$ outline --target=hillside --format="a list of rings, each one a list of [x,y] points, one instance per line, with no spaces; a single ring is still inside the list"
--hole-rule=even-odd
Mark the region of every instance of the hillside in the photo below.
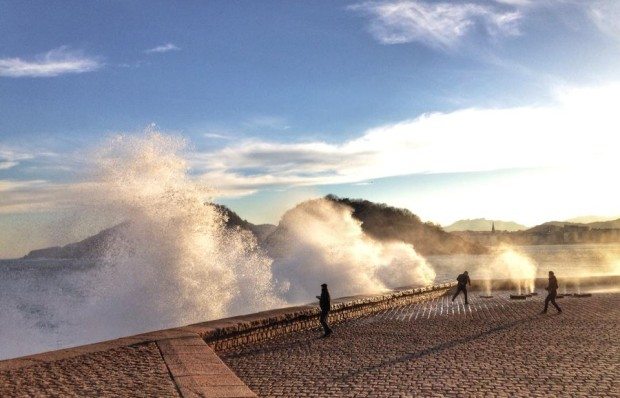
[[[555,221],[547,222],[531,228],[527,231],[537,232],[535,231],[543,230],[549,227],[566,228],[587,228],[593,230],[597,230],[620,229],[620,219],[615,219],[617,220],[599,221],[587,223],[563,222]]]
[[[112,242],[113,239],[119,238],[128,224],[128,222],[126,222],[104,230],[79,242],[69,244],[61,247],[59,246],[34,250],[30,252],[22,258],[28,259],[51,258],[58,259],[63,258],[67,259],[82,258],[95,258],[100,257],[106,254],[106,250]],[[255,234],[259,242],[261,241],[275,229],[274,225],[268,224],[256,225],[248,222],[240,217],[233,211],[223,205],[213,204],[226,217],[226,226],[229,228],[238,228],[245,229]]]
[[[463,253],[478,254],[487,252],[485,247],[461,237],[448,233],[438,225],[428,222],[422,222],[418,216],[406,209],[397,208],[361,199],[355,199],[339,198],[329,194],[328,199],[347,205],[353,209],[353,217],[361,221],[364,232],[378,240],[391,241],[401,241],[412,244],[418,252],[425,255]]]
[[[256,236],[258,241],[262,241],[270,234],[275,230],[276,226],[271,224],[253,224],[242,218],[235,212],[224,205],[214,204],[214,205],[226,218],[226,223],[227,227],[238,227],[252,232]]]
[[[396,208],[364,200],[340,198],[331,195],[326,198],[354,209],[352,216],[362,222],[362,228],[364,232],[375,239],[385,241],[402,241],[413,245],[418,252],[425,255],[436,254],[469,253],[474,254],[487,252],[484,247],[465,238],[444,231],[440,226],[427,222],[422,222],[418,216],[405,209]],[[112,240],[122,232],[127,222],[102,231],[95,235],[78,242],[61,247],[53,247],[31,251],[24,258],[32,259],[37,258],[92,258],[104,255]],[[281,247],[286,241],[286,231],[271,224],[255,225],[243,219],[237,214],[224,205],[215,205],[225,215],[227,227],[244,229],[252,232],[257,238],[260,245],[272,254],[277,256],[277,247]]]
[[[597,222],[586,224],[553,221],[544,223],[523,231],[505,232],[507,231],[497,231],[494,233],[489,231],[479,232],[472,231],[454,232],[453,233],[484,245],[497,245],[503,243],[517,245],[542,245],[565,244],[611,243],[616,243],[620,242],[620,219],[611,221]]]
[[[493,220],[488,220],[484,218],[477,219],[471,219],[459,220],[448,226],[444,227],[444,230],[448,232],[461,231],[491,231],[493,224],[496,231],[518,231],[527,229],[527,227],[523,225],[511,221]]]
[[[31,251],[27,255],[22,258],[26,259],[35,259],[42,258],[55,259],[94,258],[100,257],[104,255],[112,240],[116,236],[122,233],[128,224],[124,223],[105,229],[98,233],[81,241],[63,246],[50,247]]]
[[[590,224],[599,222],[603,222],[612,221],[617,219],[620,218],[620,216],[613,217],[605,216],[587,215],[589,216],[583,216],[572,218],[564,221],[569,223],[586,224]]]

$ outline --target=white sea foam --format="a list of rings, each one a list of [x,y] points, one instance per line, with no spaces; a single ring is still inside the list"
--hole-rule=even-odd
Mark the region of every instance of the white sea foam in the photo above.
[[[74,199],[74,208],[109,220],[110,225],[122,220],[129,220],[111,236],[99,252],[102,256],[72,269],[77,262],[68,262],[53,269],[38,268],[32,265],[8,272],[17,272],[10,289],[0,282],[2,324],[14,325],[0,330],[0,358],[12,357],[45,350],[87,343],[150,330],[171,327],[296,303],[313,301],[321,282],[330,282],[334,296],[375,292],[392,286],[431,283],[435,273],[412,247],[403,243],[379,243],[365,236],[349,208],[324,200],[307,202],[287,213],[280,224],[290,232],[291,246],[275,262],[257,245],[256,238],[248,231],[226,228],[225,217],[215,206],[208,204],[211,191],[191,178],[183,155],[186,143],[183,139],[148,130],[143,135],[119,135],[112,137],[90,155],[93,174],[90,183],[82,184],[82,190]]]
[[[401,242],[380,242],[372,239],[363,232],[360,222],[353,218],[351,208],[327,199],[317,199],[302,203],[285,213],[280,223],[280,227],[285,233],[273,269],[278,283],[285,286],[284,295],[289,301],[299,301],[314,296],[319,282],[326,282],[335,296],[377,292],[390,287],[430,284],[434,279],[435,273],[422,256],[418,255],[412,246]]]

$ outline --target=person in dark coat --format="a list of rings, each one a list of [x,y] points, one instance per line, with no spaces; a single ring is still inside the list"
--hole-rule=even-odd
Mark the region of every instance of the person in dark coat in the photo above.
[[[464,293],[465,300],[465,304],[468,304],[467,285],[471,285],[471,282],[468,273],[468,271],[463,271],[465,272],[459,275],[458,274],[457,280],[458,284],[457,286],[457,290],[453,296],[451,301],[454,301],[461,291]]]
[[[551,302],[556,309],[558,313],[561,313],[562,311],[555,301],[557,295],[558,283],[553,271],[549,271],[548,287],[544,288],[548,291],[548,293],[545,299],[545,303],[544,308],[542,312],[543,314],[547,312],[549,302]]]
[[[327,284],[321,284],[321,296],[316,296],[319,300],[320,310],[321,308],[320,322],[323,328],[324,332],[324,337],[328,337],[332,334],[332,330],[329,326],[328,321],[328,317],[331,306],[330,300],[330,296],[329,292],[327,288]]]

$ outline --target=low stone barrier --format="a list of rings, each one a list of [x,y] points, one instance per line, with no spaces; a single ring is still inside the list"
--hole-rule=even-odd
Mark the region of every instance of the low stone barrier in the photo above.
[[[126,347],[133,347],[151,343],[155,343],[172,381],[181,397],[255,397],[254,393],[222,362],[214,351],[227,349],[275,338],[293,332],[319,327],[319,311],[318,304],[313,304],[279,309],[206,322],[175,328],[150,332],[103,342],[0,361],[0,372],[13,370],[80,357],[88,359],[91,354]],[[332,310],[330,314],[330,323],[337,323],[367,315],[386,309],[432,299],[443,295],[457,283],[445,283],[433,286],[418,288],[400,288],[382,294],[345,297],[332,300]],[[70,381],[65,382],[69,385],[62,387],[72,392]],[[54,394],[41,391],[42,396]],[[72,370],[66,369],[67,374]]]
[[[215,350],[226,350],[245,345],[272,339],[285,334],[319,327],[319,317],[320,311],[317,304],[284,308],[190,325],[182,329],[199,334]],[[330,323],[334,324],[374,313],[386,309],[432,299],[444,295],[457,282],[452,282],[419,288],[399,288],[383,294],[351,296],[332,300],[332,308],[329,319]]]
[[[620,276],[616,275],[587,276],[575,277],[566,277],[561,274],[557,276],[559,287],[559,291],[571,291],[607,288],[620,288]],[[493,290],[498,290],[515,291],[517,284],[515,281],[508,279],[494,279],[490,280],[476,279],[471,279],[471,291],[484,291],[489,284]],[[533,280],[535,289],[544,289],[548,283],[548,278],[537,278]],[[523,280],[522,283],[527,281]]]

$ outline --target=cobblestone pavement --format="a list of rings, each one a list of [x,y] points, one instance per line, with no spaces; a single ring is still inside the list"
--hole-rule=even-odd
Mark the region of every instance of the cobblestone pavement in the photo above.
[[[0,372],[0,397],[26,397],[47,396],[70,397],[120,397],[124,396],[141,397],[179,397],[155,342],[141,345],[119,348],[41,364]]]
[[[254,392],[264,397],[367,397],[468,396],[501,397],[528,396],[568,397],[620,396],[620,293],[596,294],[589,298],[566,297],[557,301],[564,311],[560,316],[551,307],[548,314],[541,315],[543,295],[523,301],[511,301],[504,292],[490,299],[475,297],[470,292],[470,306],[464,306],[461,297],[453,305],[447,297],[394,309],[335,326],[333,336],[321,340],[318,330],[303,332],[243,349],[219,353],[223,359]]]

